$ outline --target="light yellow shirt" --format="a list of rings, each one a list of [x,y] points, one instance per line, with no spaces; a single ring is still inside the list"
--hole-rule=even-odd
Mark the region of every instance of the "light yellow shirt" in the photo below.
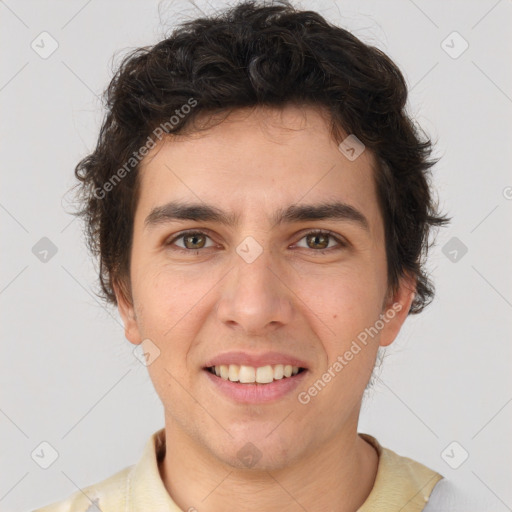
[[[185,512],[176,505],[168,493],[160,476],[158,464],[165,454],[165,429],[162,428],[151,436],[147,442],[142,456],[138,463],[122,470],[107,479],[76,492],[63,501],[40,508],[33,512]],[[409,458],[400,456],[394,452],[381,446],[375,438],[367,434],[358,433],[376,448],[379,454],[379,460],[376,478],[372,491],[357,512],[419,512],[423,510],[436,483],[443,477],[438,473]]]

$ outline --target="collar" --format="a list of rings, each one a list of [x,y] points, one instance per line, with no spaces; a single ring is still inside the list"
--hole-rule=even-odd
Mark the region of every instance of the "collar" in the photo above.
[[[368,442],[377,450],[379,457],[379,462],[374,485],[370,494],[357,512],[373,512],[377,510],[381,512],[419,512],[423,510],[435,485],[443,476],[433,470],[414,460],[401,456],[389,449],[382,447],[374,437],[363,433],[357,434]]]
[[[409,458],[403,457],[384,447],[372,436],[362,433],[357,434],[378,450],[379,462],[374,485],[370,494],[357,512],[373,512],[377,510],[381,512],[419,512],[423,510],[436,483],[443,477],[438,473],[420,463]],[[163,428],[151,435],[145,446],[142,457],[129,473],[127,480],[127,493],[126,512],[144,512],[148,510],[157,510],[169,512],[183,512],[171,498],[161,478],[159,465],[166,453],[165,438],[165,429]]]
[[[150,437],[145,446],[142,457],[129,474],[127,481],[127,485],[126,512],[145,512],[148,510],[156,510],[168,512],[183,512],[171,498],[161,478],[158,464],[162,461],[166,451],[165,440],[165,427],[156,432]]]

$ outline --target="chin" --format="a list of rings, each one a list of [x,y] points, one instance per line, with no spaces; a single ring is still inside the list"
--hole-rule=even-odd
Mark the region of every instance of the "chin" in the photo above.
[[[279,436],[268,435],[269,430],[262,435],[249,435],[237,436],[231,440],[224,446],[217,446],[211,450],[214,456],[228,465],[236,469],[254,472],[255,474],[262,471],[276,471],[287,467],[292,463],[294,459],[300,458],[301,453],[297,450],[298,446],[296,442],[293,446],[287,446],[284,439]],[[294,435],[290,435],[287,439],[294,439]],[[304,446],[303,440],[301,440],[300,447]],[[257,432],[262,432],[259,428]]]

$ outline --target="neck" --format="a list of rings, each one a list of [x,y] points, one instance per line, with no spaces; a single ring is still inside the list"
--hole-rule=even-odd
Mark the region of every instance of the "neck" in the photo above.
[[[290,512],[319,511],[354,512],[363,504],[373,488],[378,466],[378,455],[374,447],[358,436],[356,427],[347,433],[342,433],[284,468],[268,470],[239,469],[225,463],[214,456],[172,423],[168,421],[166,425],[166,455],[160,466],[161,477],[168,492],[177,505],[184,511],[217,512],[223,510],[237,509],[252,512],[264,510],[268,512]]]

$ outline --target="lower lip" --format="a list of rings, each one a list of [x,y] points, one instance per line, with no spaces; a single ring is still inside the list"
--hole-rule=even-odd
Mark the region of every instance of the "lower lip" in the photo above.
[[[203,370],[212,384],[222,393],[235,401],[239,403],[252,404],[264,403],[276,401],[284,397],[295,389],[302,381],[308,370],[305,370],[293,376],[280,379],[267,384],[259,384],[255,383],[247,384],[225,380],[219,377],[207,370]]]

